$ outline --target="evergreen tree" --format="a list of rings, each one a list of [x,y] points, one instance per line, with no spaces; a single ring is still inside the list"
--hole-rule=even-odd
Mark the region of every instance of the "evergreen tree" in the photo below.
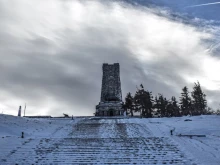
[[[171,99],[173,107],[174,115],[176,117],[180,117],[181,116],[180,109],[180,108],[177,101],[175,97],[173,96]]]
[[[141,116],[146,117],[152,117],[153,100],[153,97],[151,92],[147,91],[145,91],[143,86],[142,84],[140,85],[141,89],[138,89],[134,97],[134,101],[136,109],[137,112],[138,110],[141,114]]]
[[[155,96],[153,108],[154,109],[153,112],[154,110],[153,114],[158,117],[162,116],[161,115],[160,105],[159,100],[157,97],[158,96]]]
[[[180,114],[180,110],[177,102],[175,97],[173,95],[171,99],[172,100],[167,101],[165,105],[166,107],[164,116],[168,117],[181,116]]]
[[[217,109],[215,113],[216,115],[220,115],[220,109]]]
[[[215,114],[215,112],[211,107],[207,107],[206,115],[211,115]]]
[[[193,115],[207,114],[206,113],[207,105],[206,96],[203,92],[202,90],[199,82],[198,82],[194,84],[193,90],[191,94],[193,99],[192,100],[193,105],[194,109],[193,107],[193,113],[192,111]]]
[[[180,99],[181,111],[182,115],[191,115],[191,107],[192,109],[191,103],[191,99],[189,95],[188,88],[185,86],[182,90],[181,96]]]
[[[162,117],[168,116],[167,112],[167,108],[168,102],[166,98],[161,94],[159,94],[159,96],[157,100],[155,100],[158,114],[160,114],[161,118]]]
[[[171,101],[168,101],[167,104],[166,108],[166,112],[165,116],[168,117],[173,117],[174,115],[174,110],[173,105]]]
[[[127,113],[130,114],[132,115],[130,116],[133,116],[134,106],[134,99],[130,92],[129,92],[126,97],[125,100],[125,102],[124,107]]]

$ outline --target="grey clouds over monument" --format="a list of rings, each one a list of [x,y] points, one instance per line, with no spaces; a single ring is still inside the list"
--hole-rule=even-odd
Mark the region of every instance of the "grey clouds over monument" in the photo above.
[[[119,63],[110,64],[104,63],[102,67],[103,72],[102,83],[101,94],[101,98],[100,102],[96,107],[96,111],[95,115],[98,116],[114,116],[121,115],[123,114],[123,110],[122,105],[123,105],[122,98],[121,86],[120,77],[120,68]]]
[[[21,1],[0,1],[0,52],[1,56],[0,69],[1,78],[0,85],[0,112],[16,115],[18,106],[27,103],[28,107],[26,115],[46,115],[53,114],[57,116],[62,115],[63,112],[75,115],[93,115],[95,106],[100,100],[100,96],[102,75],[100,69],[102,64],[106,62],[110,63],[119,62],[121,76],[122,100],[128,91],[134,94],[137,85],[141,83],[149,90],[153,92],[154,96],[160,92],[169,98],[173,96],[179,97],[181,88],[186,85],[191,89],[195,81],[199,80],[207,95],[207,99],[211,107],[218,109],[220,93],[220,78],[218,73],[220,64],[218,47],[209,40],[213,40],[219,43],[219,30],[214,26],[206,25],[206,21],[191,18],[176,18],[172,11],[157,7],[130,5],[116,1],[92,1],[88,0],[82,1],[75,0],[71,1],[62,1],[58,0],[48,1],[41,0],[35,1],[23,0]],[[205,14],[204,8],[191,8],[192,11],[201,9],[201,13]],[[207,6],[211,12],[219,6]],[[184,0],[184,2],[195,3],[190,0]],[[194,25],[202,23],[202,27]],[[166,0],[169,4],[173,2]]]

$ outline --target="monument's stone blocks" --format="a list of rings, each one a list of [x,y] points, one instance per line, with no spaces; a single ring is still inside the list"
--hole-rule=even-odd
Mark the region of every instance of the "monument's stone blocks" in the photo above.
[[[96,106],[96,116],[114,116],[123,115],[123,111],[124,111],[122,107],[123,104],[122,99],[121,87],[120,76],[120,72],[119,63],[109,64],[104,63],[102,68],[103,70],[102,84],[101,97],[100,103]]]

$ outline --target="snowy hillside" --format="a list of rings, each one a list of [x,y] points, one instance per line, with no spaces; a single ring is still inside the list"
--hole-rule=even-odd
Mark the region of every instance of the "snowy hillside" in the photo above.
[[[220,164],[220,116],[201,116],[191,117],[169,118],[153,118],[149,119],[141,118],[99,118],[95,117],[75,118],[72,121],[71,118],[30,119],[4,115],[0,115],[0,164],[78,164],[90,164],[88,163],[97,164],[173,164],[193,164],[216,165]],[[21,132],[24,132],[24,138],[21,138]],[[171,136],[170,130],[174,130]]]

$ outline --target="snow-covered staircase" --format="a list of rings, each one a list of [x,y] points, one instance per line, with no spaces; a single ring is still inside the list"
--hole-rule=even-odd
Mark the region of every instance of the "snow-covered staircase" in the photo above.
[[[138,135],[138,129],[143,129],[138,125],[132,124],[126,123],[122,123],[118,120],[114,120],[110,122],[103,123],[99,121],[92,121],[86,120],[73,126],[73,131],[65,138],[35,138],[25,139],[21,145],[13,149],[10,145],[0,150],[5,153],[0,153],[0,164],[73,164],[176,164],[185,164],[187,165],[191,163],[189,159],[177,148],[179,147],[170,141],[169,137],[156,137],[150,136],[150,132],[146,132],[146,136]],[[106,134],[106,136],[102,138],[101,134]],[[102,133],[99,131],[107,131]]]
[[[21,147],[14,150],[4,159],[1,159],[1,164],[66,164],[81,164],[93,164],[97,163],[104,164],[167,164],[182,164],[186,163],[186,159],[176,146],[170,143],[168,138],[158,137],[150,137],[148,138],[128,138],[124,139],[116,138],[104,138],[100,139],[88,138],[89,139],[81,138],[66,138],[61,140],[59,139],[32,139],[34,142],[39,141],[39,144],[34,147],[30,142],[25,144]]]

